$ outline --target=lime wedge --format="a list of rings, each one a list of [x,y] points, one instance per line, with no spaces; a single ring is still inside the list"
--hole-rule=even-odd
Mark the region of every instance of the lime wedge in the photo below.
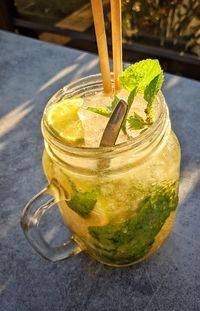
[[[78,115],[78,111],[83,103],[83,99],[79,98],[74,98],[70,99],[65,99],[61,101],[51,105],[47,111],[47,122],[50,128],[63,140],[71,144],[80,144],[84,142],[84,132],[82,123]]]

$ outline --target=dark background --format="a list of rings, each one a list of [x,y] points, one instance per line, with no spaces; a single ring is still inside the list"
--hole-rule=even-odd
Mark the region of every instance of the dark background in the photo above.
[[[123,57],[124,61],[132,62],[150,57],[159,59],[164,69],[169,72],[180,75],[200,80],[200,0],[141,0],[137,1],[131,0],[122,0],[123,34]],[[42,40],[91,52],[97,53],[90,2],[90,0],[48,0],[1,0],[0,5],[0,29],[4,29]],[[110,41],[110,13],[109,0],[103,0],[105,17],[105,21],[108,38],[110,56],[112,56]]]

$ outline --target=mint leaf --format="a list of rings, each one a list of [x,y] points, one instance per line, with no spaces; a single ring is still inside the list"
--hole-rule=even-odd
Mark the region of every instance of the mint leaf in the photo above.
[[[106,117],[110,117],[111,116],[113,111],[117,105],[120,100],[117,96],[115,96],[111,104],[111,107],[103,108],[88,107],[88,108],[86,109],[90,111]]]
[[[134,116],[129,116],[131,117],[127,120],[129,124],[129,128],[134,129],[143,129],[147,123],[145,121],[141,116],[136,113],[134,113]]]
[[[153,122],[153,116],[152,105],[155,98],[157,94],[161,88],[163,81],[163,74],[162,72],[156,76],[146,87],[144,93],[144,97],[148,104],[147,103],[147,108],[148,120],[151,125]]]
[[[103,108],[99,108],[89,107],[86,109],[92,112],[94,112],[98,114],[106,117],[110,117],[112,115],[112,111],[108,109]]]
[[[127,117],[132,105],[137,92],[137,88],[134,88],[130,93],[127,100],[128,107],[124,121],[122,125],[122,129],[124,133],[124,134],[128,134],[127,133],[126,129]]]
[[[127,102],[128,106],[127,112],[122,125],[122,130],[125,135],[127,135],[126,125],[127,123],[127,118],[129,113],[135,97],[138,92],[144,94],[144,98],[147,102],[147,107],[145,111],[147,115],[146,121],[142,119],[139,115],[135,114],[128,120],[130,128],[139,129],[143,129],[147,125],[151,125],[153,122],[153,111],[152,107],[155,97],[161,88],[163,81],[163,72],[161,68],[158,60],[154,59],[147,59],[136,63],[127,68],[121,75],[119,78],[119,81],[123,88],[130,92]],[[88,110],[109,118],[118,103],[120,99],[116,95],[112,102],[110,107],[104,108],[99,108],[87,107]]]
[[[137,93],[137,88],[134,88],[130,93],[127,100],[128,105],[128,109],[129,111],[133,103],[135,97]]]
[[[119,78],[120,83],[126,90],[130,91],[135,90],[140,93],[144,93],[144,98],[147,102],[147,107],[146,111],[147,115],[147,121],[150,126],[153,122],[153,112],[152,105],[155,97],[161,88],[163,81],[163,72],[161,68],[158,60],[147,59],[136,63],[127,68],[122,74]],[[136,121],[132,120],[132,123],[134,126]],[[140,126],[138,121],[137,125]]]
[[[153,103],[155,97],[161,88],[163,81],[163,74],[161,73],[155,77],[146,87],[144,92],[144,96],[145,100],[149,103]]]
[[[88,217],[91,212],[94,208],[97,201],[97,194],[95,190],[92,190],[88,192],[76,192],[73,198],[69,201],[67,203],[69,207],[70,208],[81,216],[85,218]]]
[[[112,100],[111,107],[113,111],[119,102],[121,100],[116,96],[115,95],[113,102]]]
[[[132,91],[136,87],[138,92],[143,93],[145,89],[154,78],[158,75],[162,73],[162,69],[161,68],[158,60],[148,59],[147,60],[143,60],[134,64],[130,66],[123,72],[119,78],[119,81],[122,86],[128,91]]]

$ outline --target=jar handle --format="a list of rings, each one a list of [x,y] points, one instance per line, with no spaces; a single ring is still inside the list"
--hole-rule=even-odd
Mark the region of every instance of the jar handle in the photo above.
[[[61,261],[77,254],[81,252],[81,250],[77,244],[72,237],[69,241],[58,247],[53,247],[49,245],[42,235],[39,228],[39,224],[43,215],[44,215],[46,211],[54,206],[60,202],[56,202],[55,198],[53,196],[50,200],[44,197],[49,195],[50,186],[48,186],[34,196],[27,204],[24,209],[21,218],[21,226],[27,239],[34,249],[43,257],[53,262]],[[45,199],[45,203],[41,204],[41,199]]]

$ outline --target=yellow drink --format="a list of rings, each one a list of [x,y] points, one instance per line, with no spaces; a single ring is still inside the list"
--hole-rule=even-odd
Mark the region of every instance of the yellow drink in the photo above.
[[[102,133],[108,120],[103,117],[86,110],[87,106],[108,106],[113,99],[104,97],[91,78],[89,91],[85,89],[83,80],[80,85],[74,85],[73,96],[84,98],[84,105],[80,108],[79,116],[83,125],[85,136],[85,142],[76,147],[63,144],[58,146],[58,139],[55,135],[53,139],[48,135],[49,133],[45,119],[49,109],[46,109],[43,119],[43,132],[45,140],[45,149],[43,155],[43,167],[49,183],[53,185],[51,189],[59,202],[59,208],[65,222],[71,229],[74,238],[81,248],[86,250],[100,261],[110,265],[120,266],[132,264],[141,260],[151,254],[158,249],[170,231],[175,218],[178,199],[178,188],[180,157],[180,147],[175,134],[171,131],[168,111],[162,94],[158,95],[154,106],[155,124],[145,131],[128,131],[130,138],[121,133],[117,141],[118,145],[111,150],[105,149],[101,151],[98,147]],[[138,96],[132,108],[137,113],[144,114],[143,98]],[[63,90],[62,97],[70,97],[70,87],[67,91]],[[127,95],[125,91],[119,94],[120,98],[127,99]],[[110,165],[103,166],[99,164],[106,159]],[[55,102],[55,96],[50,105],[60,100],[59,95]]]

